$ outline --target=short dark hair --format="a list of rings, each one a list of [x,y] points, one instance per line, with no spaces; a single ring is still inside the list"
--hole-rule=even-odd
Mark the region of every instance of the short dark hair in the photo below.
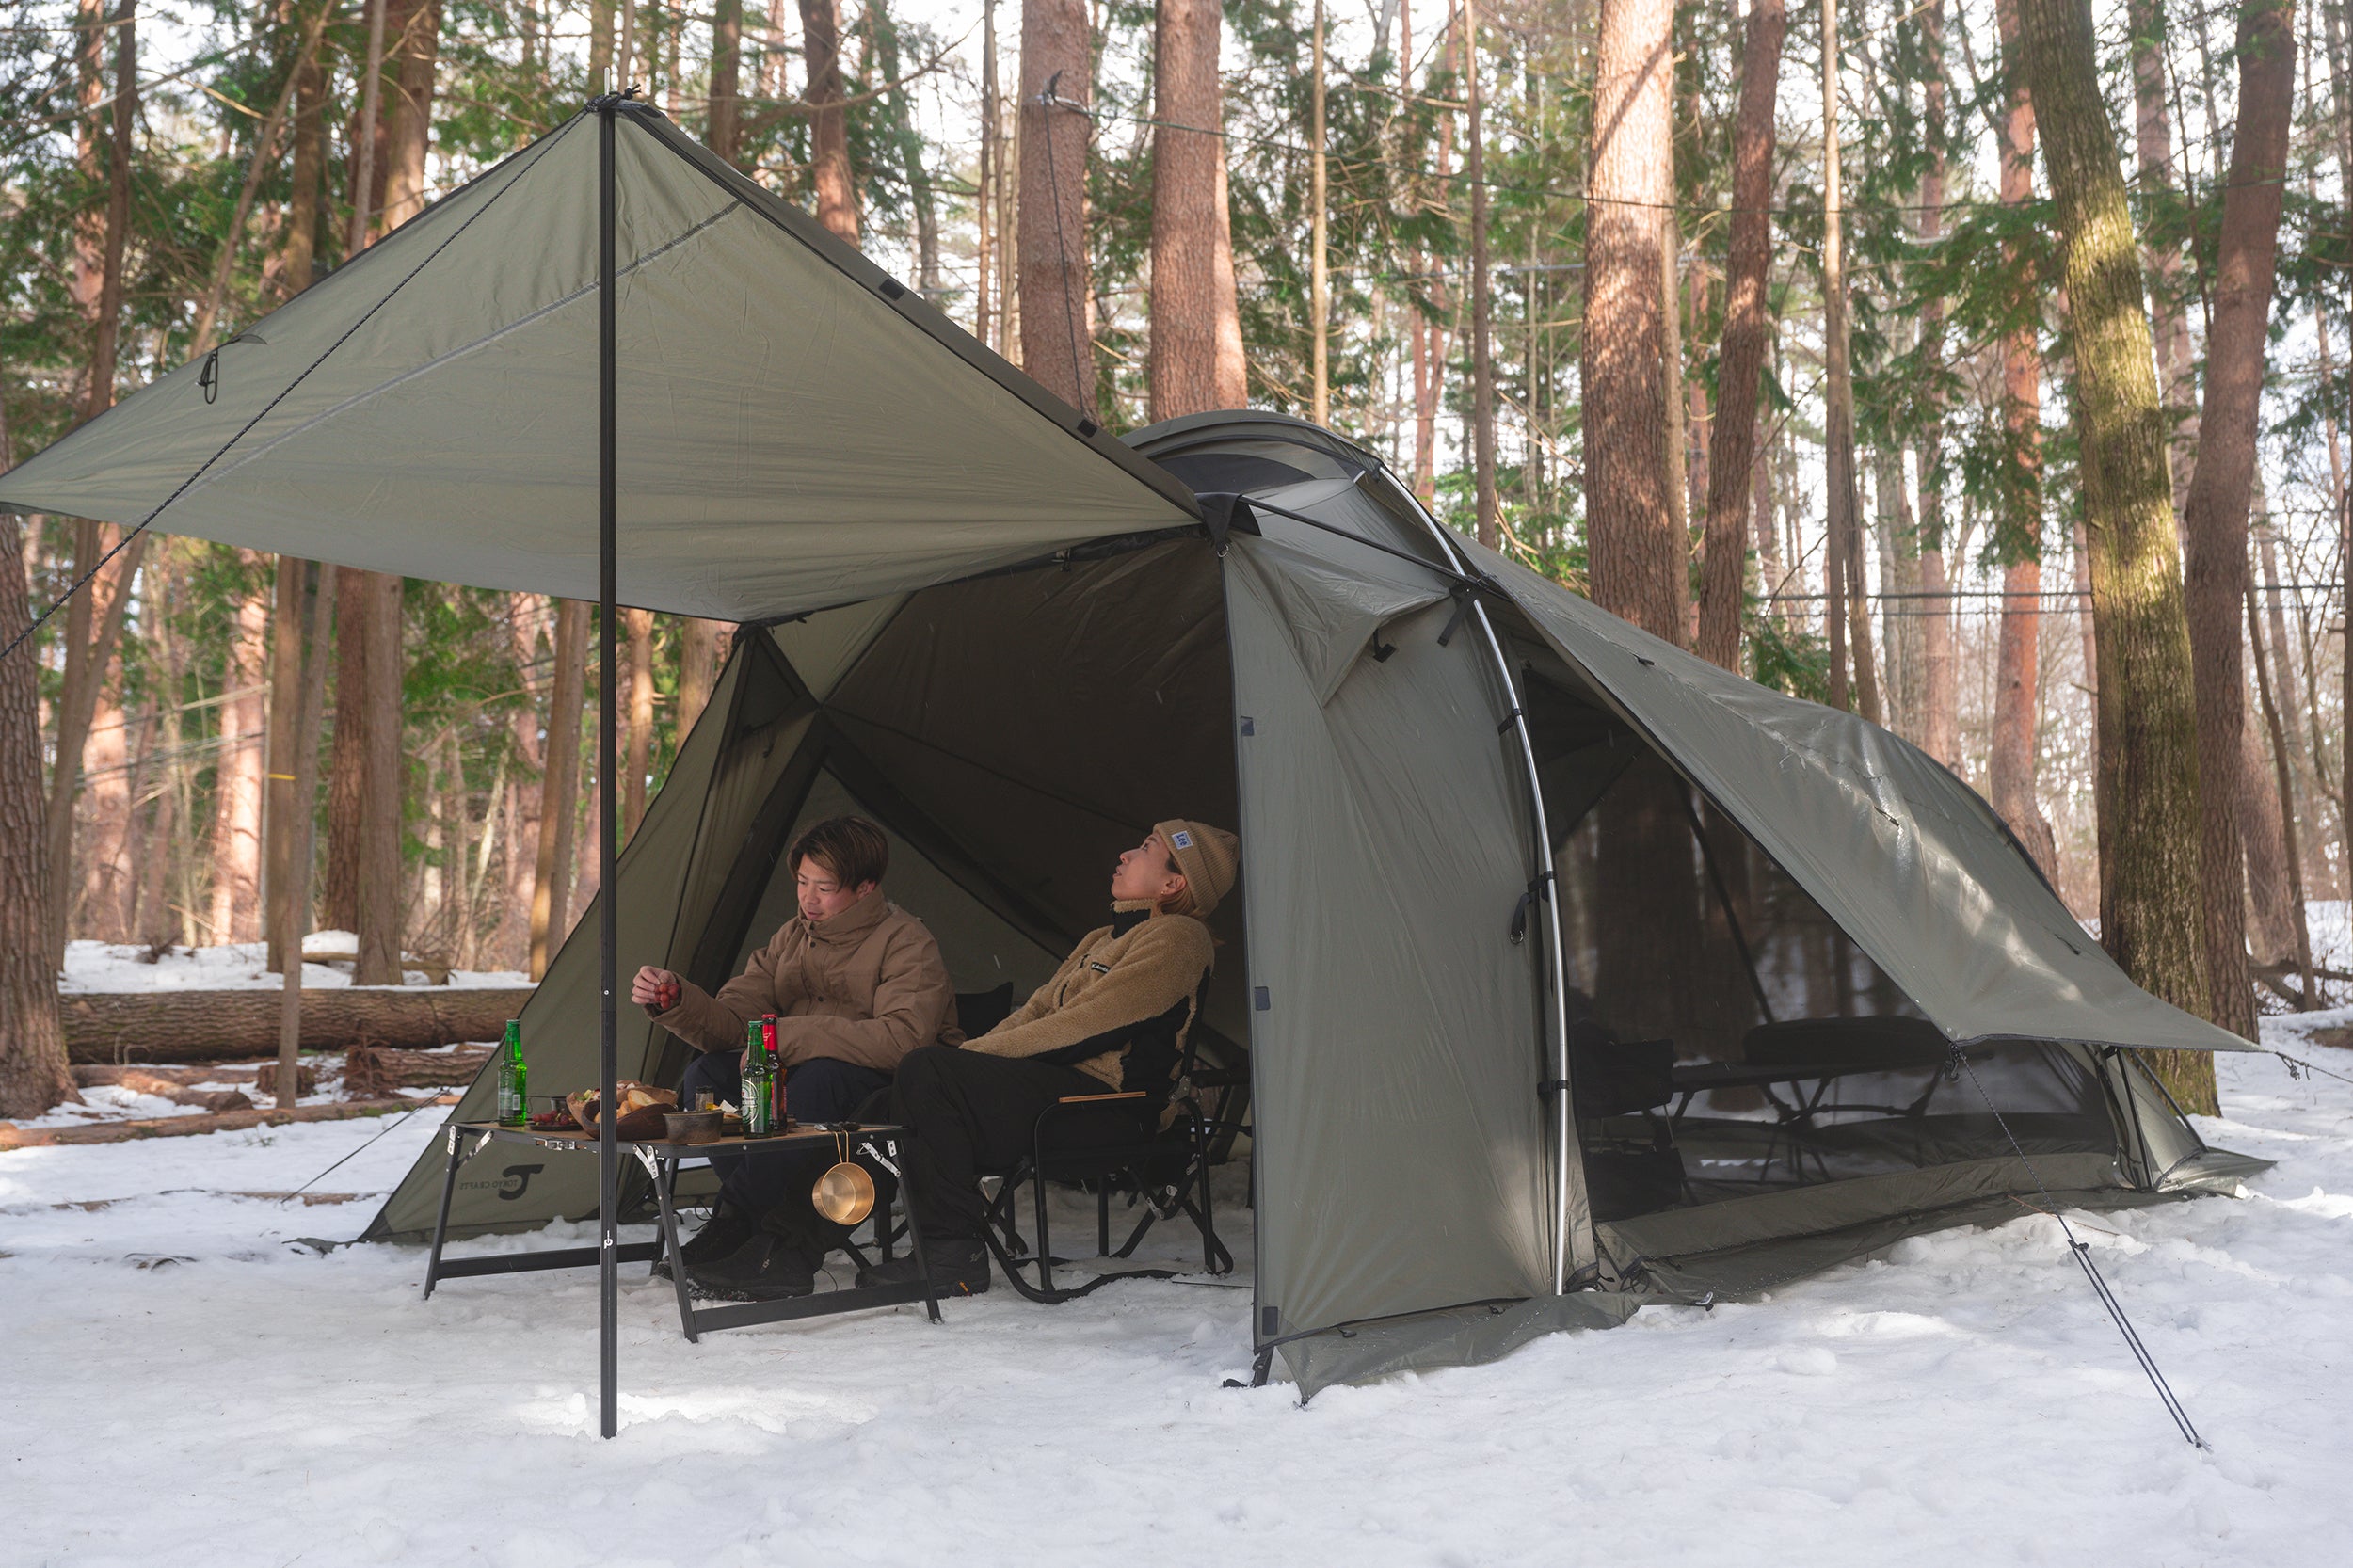
[[[880,825],[858,816],[842,816],[820,822],[802,834],[791,846],[787,866],[796,873],[804,859],[812,859],[844,887],[850,888],[880,882],[888,868],[889,854],[888,839]]]

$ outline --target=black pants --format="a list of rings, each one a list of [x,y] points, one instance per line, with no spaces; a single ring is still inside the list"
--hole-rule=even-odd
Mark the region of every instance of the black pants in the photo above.
[[[768,1150],[754,1154],[712,1154],[710,1164],[720,1176],[723,1196],[755,1217],[812,1215],[808,1189],[836,1157],[827,1149],[813,1147],[791,1151]],[[785,1096],[790,1115],[803,1123],[837,1122],[855,1118],[865,1102],[890,1084],[887,1074],[836,1059],[817,1058],[787,1067]],[[697,1091],[710,1091],[717,1099],[740,1104],[742,1085],[739,1057],[730,1051],[705,1053],[689,1064],[682,1079],[681,1102],[691,1108]]]
[[[890,1098],[892,1119],[911,1127],[915,1136],[905,1157],[914,1179],[916,1217],[925,1236],[969,1241],[982,1238],[988,1208],[977,1185],[980,1173],[1004,1171],[1032,1150],[1038,1115],[1065,1096],[1104,1094],[1103,1082],[1075,1068],[944,1047],[929,1047],[911,1053],[900,1064]],[[1057,1118],[1053,1136],[1064,1147],[1118,1143],[1137,1135],[1132,1102],[1111,1102],[1096,1107],[1076,1107]]]

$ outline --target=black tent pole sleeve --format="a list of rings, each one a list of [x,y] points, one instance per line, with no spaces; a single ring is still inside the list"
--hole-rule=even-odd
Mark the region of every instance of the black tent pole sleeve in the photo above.
[[[600,1355],[601,1433],[609,1440],[617,1431],[617,1209],[616,977],[617,960],[616,769],[616,671],[615,631],[616,615],[617,402],[616,267],[616,97],[600,99],[599,209],[599,464],[600,638],[599,825],[600,941],[600,1011],[599,1133],[600,1222]]]

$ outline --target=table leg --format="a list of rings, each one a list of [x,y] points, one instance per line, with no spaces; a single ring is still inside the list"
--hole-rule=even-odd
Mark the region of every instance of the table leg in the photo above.
[[[904,1154],[903,1135],[891,1135],[886,1141],[889,1144],[891,1159],[897,1169],[900,1196],[907,1216],[907,1236],[912,1256],[923,1287],[923,1296],[929,1320],[936,1324],[942,1320],[936,1290],[929,1272],[908,1161]]]
[[[440,1264],[454,1192],[455,1178],[462,1163],[465,1134],[462,1128],[453,1126],[446,1129],[447,1158],[444,1179],[422,1298],[429,1300],[434,1290],[440,1270]]]
[[[648,1171],[657,1198],[663,1235],[664,1254],[669,1259],[682,1332],[690,1343],[699,1342],[682,1256],[671,1192],[677,1159],[641,1146],[636,1151]]]

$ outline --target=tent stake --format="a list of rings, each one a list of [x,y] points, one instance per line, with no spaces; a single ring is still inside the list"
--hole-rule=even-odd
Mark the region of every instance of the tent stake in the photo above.
[[[615,147],[617,97],[600,99],[599,211],[600,680],[599,794],[600,952],[600,1011],[599,1133],[600,1222],[600,1354],[601,1434],[610,1440],[617,1431],[617,1322],[616,971],[617,968],[616,756],[616,677],[615,625],[616,613],[617,408]]]

